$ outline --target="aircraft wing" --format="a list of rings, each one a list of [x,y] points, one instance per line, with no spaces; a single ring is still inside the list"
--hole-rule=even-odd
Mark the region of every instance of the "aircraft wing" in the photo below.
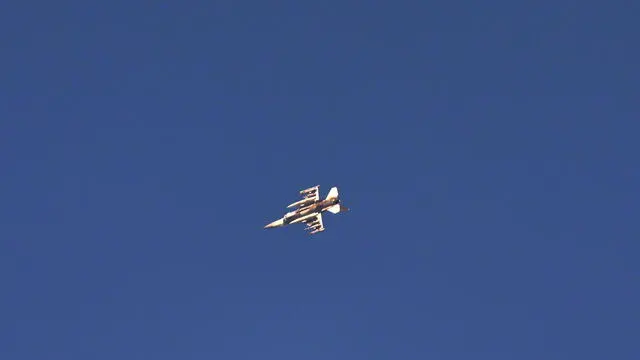
[[[304,230],[310,230],[310,234],[314,234],[325,230],[324,226],[323,225],[322,215],[319,211],[315,216],[309,218],[303,221],[307,226]]]
[[[291,204],[286,207],[289,208],[298,207],[298,209],[305,207],[315,202],[319,201],[319,185],[312,187],[300,191],[302,199]]]
[[[319,201],[319,185],[316,185],[316,186],[305,189],[300,191],[300,193],[302,196],[304,200],[308,200]]]

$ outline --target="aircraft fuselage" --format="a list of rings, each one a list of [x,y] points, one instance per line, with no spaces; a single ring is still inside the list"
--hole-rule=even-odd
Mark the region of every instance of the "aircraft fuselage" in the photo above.
[[[325,211],[328,208],[339,203],[339,199],[335,198],[330,198],[332,199],[327,199],[318,201],[301,209],[289,212],[282,219],[284,225],[288,224],[295,220],[308,215]]]

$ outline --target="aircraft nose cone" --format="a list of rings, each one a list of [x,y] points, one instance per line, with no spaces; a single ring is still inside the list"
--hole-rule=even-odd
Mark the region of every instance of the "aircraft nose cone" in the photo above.
[[[281,219],[274,221],[268,224],[264,227],[265,229],[270,228],[278,227],[283,225],[283,220]]]

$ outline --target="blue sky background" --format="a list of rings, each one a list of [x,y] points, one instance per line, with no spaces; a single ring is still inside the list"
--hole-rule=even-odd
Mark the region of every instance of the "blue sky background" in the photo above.
[[[0,284],[0,358],[8,360],[55,359],[508,359],[640,359],[640,248],[639,90],[638,5],[631,2],[559,1],[358,2],[354,1],[110,1],[99,3],[79,1],[10,1],[0,4]],[[302,188],[321,184],[322,195],[337,185],[349,213],[325,216],[326,232],[310,238],[299,226],[264,231],[263,225],[280,217]]]

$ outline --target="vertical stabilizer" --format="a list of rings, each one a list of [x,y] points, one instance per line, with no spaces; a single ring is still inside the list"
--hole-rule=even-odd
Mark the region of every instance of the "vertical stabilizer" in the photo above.
[[[332,199],[337,198],[339,197],[339,193],[337,187],[332,187],[329,192],[326,198],[327,199]]]

